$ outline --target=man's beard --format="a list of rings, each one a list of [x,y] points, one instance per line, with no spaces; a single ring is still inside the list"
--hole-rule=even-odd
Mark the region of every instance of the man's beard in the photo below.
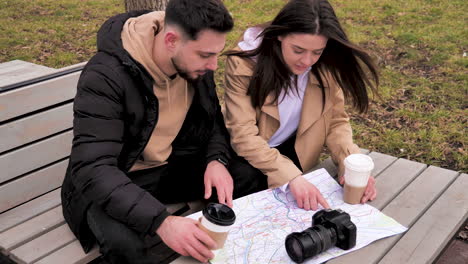
[[[203,76],[197,75],[197,77],[195,78],[191,77],[188,72],[189,71],[184,70],[181,66],[179,66],[175,57],[174,57],[170,59],[179,76],[186,80],[190,83],[194,83],[198,82],[201,78]]]

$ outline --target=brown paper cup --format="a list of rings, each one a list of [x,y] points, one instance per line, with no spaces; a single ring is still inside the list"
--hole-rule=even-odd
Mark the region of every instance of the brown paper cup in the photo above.
[[[215,203],[209,203],[203,210],[203,214],[199,220],[200,224],[200,228],[204,231],[216,242],[217,246],[214,250],[224,247],[224,245],[231,227],[235,221],[235,214],[233,210],[229,207],[223,204]]]
[[[368,180],[374,167],[374,164],[372,160],[368,155],[360,154],[352,154],[344,159],[345,171],[344,176],[345,180],[344,189],[344,195],[343,199],[345,203],[352,204],[356,204],[360,203],[362,197],[366,189]]]

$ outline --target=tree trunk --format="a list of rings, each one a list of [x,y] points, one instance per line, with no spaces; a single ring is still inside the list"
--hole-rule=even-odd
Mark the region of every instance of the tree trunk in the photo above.
[[[169,0],[123,0],[125,1],[125,5],[126,11],[139,10],[147,9],[148,10],[165,10],[166,7]]]

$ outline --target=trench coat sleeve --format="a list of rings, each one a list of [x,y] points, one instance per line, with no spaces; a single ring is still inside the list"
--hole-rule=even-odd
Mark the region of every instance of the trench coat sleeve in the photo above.
[[[122,96],[124,91],[118,76],[108,67],[101,64],[93,66],[85,70],[80,78],[74,104],[74,136],[70,160],[72,183],[75,189],[74,195],[80,195],[88,204],[95,203],[101,206],[106,213],[141,234],[154,234],[155,230],[169,214],[166,210],[164,205],[156,199],[149,193],[132,182],[125,172],[118,168],[118,157],[122,149],[124,129]]]
[[[343,162],[346,157],[347,156],[354,153],[360,153],[359,147],[353,143],[352,136],[352,129],[349,120],[349,116],[345,111],[344,104],[345,102],[343,92],[336,83],[331,85],[331,101],[332,103],[331,116],[329,120],[328,133],[326,137],[326,144],[331,153],[332,159],[339,168],[339,176],[342,176],[344,172],[344,166]]]
[[[227,60],[225,71],[225,80],[226,84],[225,95],[225,101],[226,111],[225,118],[226,126],[230,134],[232,147],[236,151],[238,155],[243,157],[254,167],[258,169],[268,177],[268,186],[271,188],[278,187],[288,182],[302,173],[290,159],[283,155],[275,148],[271,148],[268,144],[267,140],[261,136],[256,118],[256,109],[252,106],[250,97],[247,93],[247,89],[251,78],[251,71],[241,68],[246,67],[244,59],[234,56],[229,56]]]

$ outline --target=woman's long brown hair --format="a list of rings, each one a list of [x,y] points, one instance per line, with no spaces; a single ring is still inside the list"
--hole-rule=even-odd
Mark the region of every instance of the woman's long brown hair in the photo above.
[[[293,87],[292,82],[297,78],[291,78],[293,74],[286,64],[281,51],[281,44],[277,37],[293,33],[304,33],[324,36],[328,38],[327,45],[320,58],[313,66],[311,71],[319,81],[322,91],[322,99],[325,103],[325,95],[322,77],[325,72],[330,72],[332,76],[341,87],[346,97],[352,99],[353,106],[361,112],[367,111],[369,100],[368,90],[376,92],[379,80],[376,67],[371,58],[364,50],[349,41],[337,18],[333,8],[327,0],[291,0],[278,14],[270,24],[265,24],[264,28],[259,37],[263,38],[260,45],[255,49],[248,51],[228,51],[224,55],[246,57],[256,57],[256,63],[251,81],[248,88],[248,94],[254,107],[260,107],[266,103],[277,103],[282,89],[286,92]],[[275,95],[274,102],[264,102],[270,92]],[[369,72],[373,82],[368,76]]]

